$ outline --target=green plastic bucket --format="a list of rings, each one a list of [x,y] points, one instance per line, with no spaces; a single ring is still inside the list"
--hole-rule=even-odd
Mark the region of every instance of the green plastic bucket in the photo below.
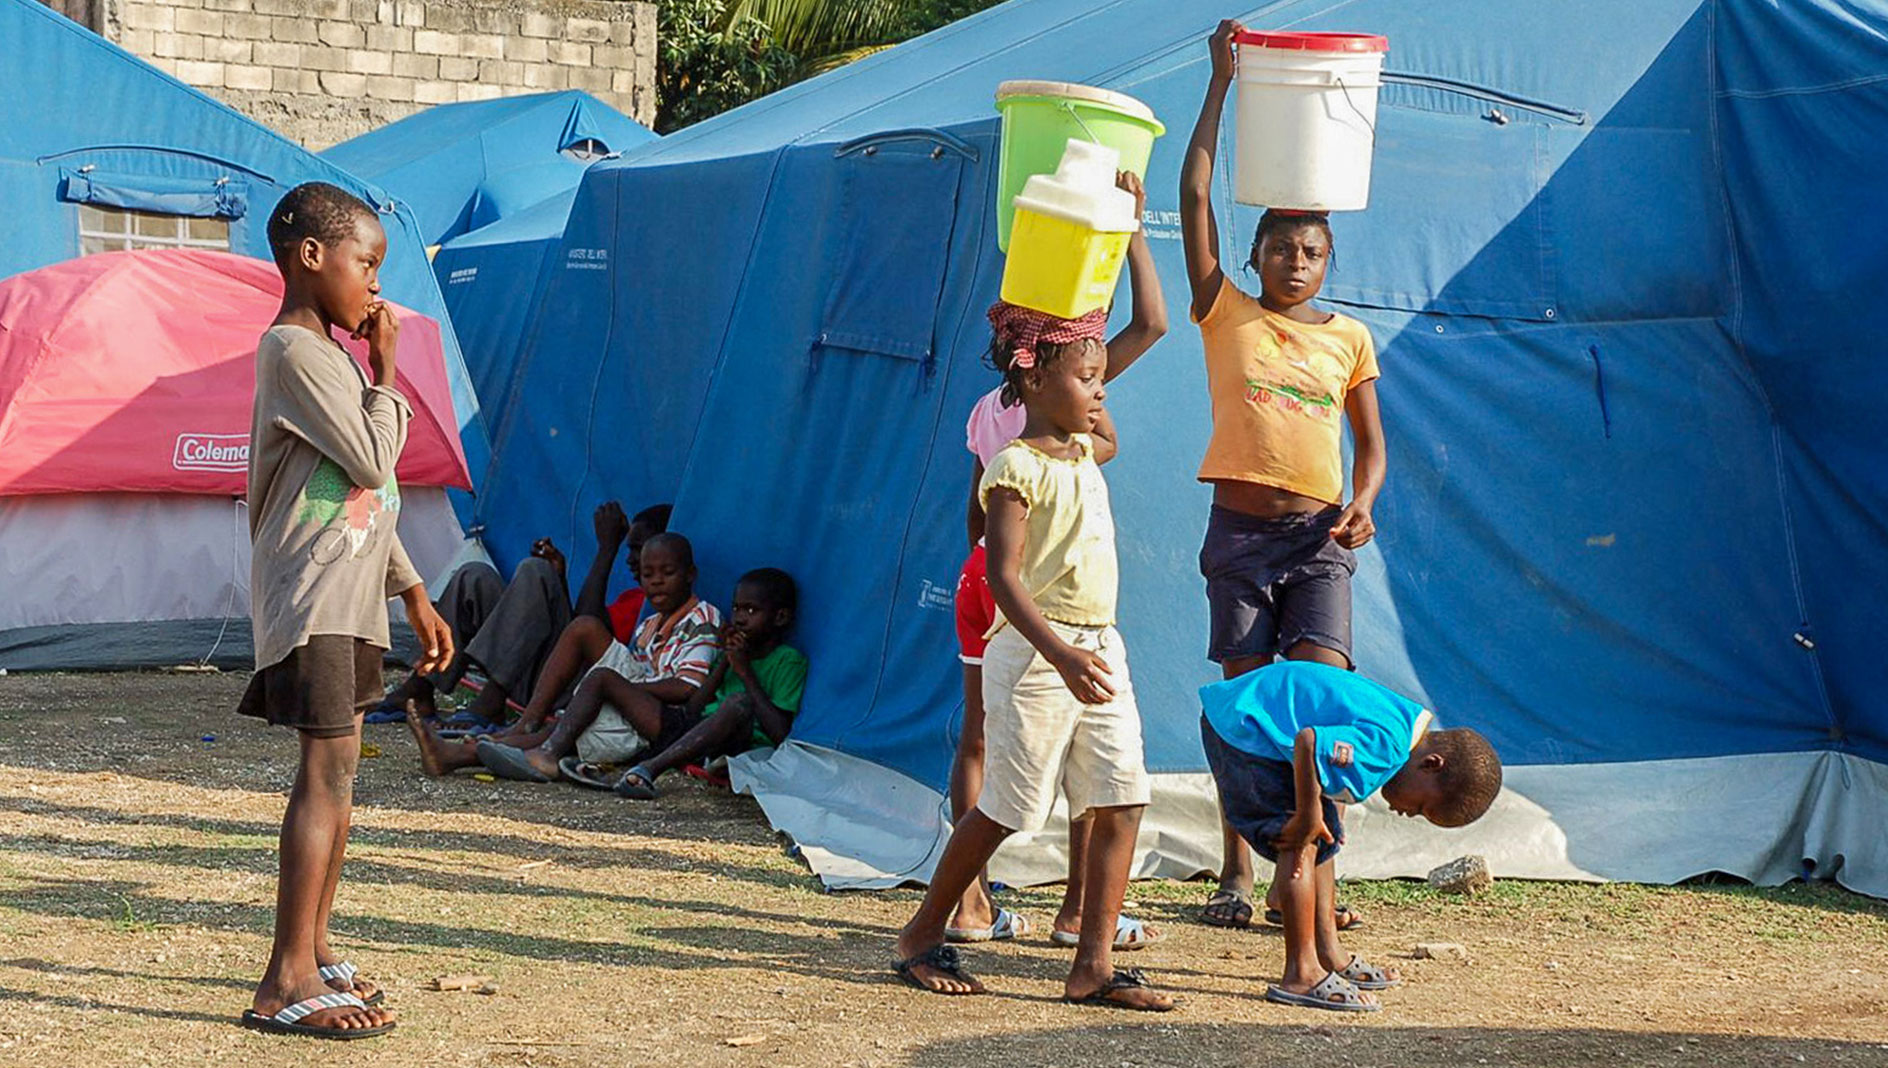
[[[1119,152],[1122,168],[1144,178],[1154,139],[1166,132],[1149,107],[1132,97],[1108,90],[1070,83],[1046,81],[1008,81],[998,87],[996,105],[1002,117],[997,208],[999,248],[1007,253],[1013,220],[1013,200],[1031,176],[1054,172],[1070,139],[1098,142]]]

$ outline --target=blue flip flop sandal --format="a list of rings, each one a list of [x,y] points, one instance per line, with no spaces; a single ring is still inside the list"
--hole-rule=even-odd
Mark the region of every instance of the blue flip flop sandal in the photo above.
[[[485,739],[478,743],[476,752],[480,763],[495,776],[511,780],[538,783],[549,783],[551,779],[530,764],[522,749]]]

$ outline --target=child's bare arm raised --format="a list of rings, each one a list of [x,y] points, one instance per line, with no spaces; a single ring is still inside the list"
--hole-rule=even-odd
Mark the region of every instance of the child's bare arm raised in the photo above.
[[[351,359],[335,346],[290,346],[285,349],[278,383],[289,399],[275,425],[303,439],[341,468],[351,483],[364,489],[378,490],[391,481],[404,439],[408,408],[406,401],[392,388],[393,368],[391,355],[386,356],[383,375],[380,344],[371,344],[370,353],[374,368],[375,384],[363,393],[357,371],[346,363]],[[377,327],[389,350],[399,328],[388,308]]]
[[[1104,704],[1115,695],[1106,662],[1095,653],[1076,648],[1061,639],[1050,626],[1019,579],[1027,509],[1023,498],[1013,490],[999,485],[988,490],[985,537],[988,557],[988,581],[994,601],[1006,621],[1056,669],[1077,699],[1086,704]]]
[[[1182,167],[1180,197],[1183,246],[1192,296],[1192,309],[1195,319],[1204,318],[1211,310],[1225,276],[1219,258],[1219,238],[1210,195],[1222,111],[1234,74],[1233,37],[1244,29],[1237,21],[1223,20],[1210,39],[1212,75]]]
[[[1127,255],[1133,316],[1129,324],[1107,342],[1107,360],[1104,381],[1113,381],[1165,335],[1168,327],[1165,303],[1154,262],[1144,229],[1137,229],[1130,241]],[[1135,197],[1135,216],[1138,221],[1144,214],[1145,192],[1141,179],[1130,171],[1117,173],[1117,186]]]

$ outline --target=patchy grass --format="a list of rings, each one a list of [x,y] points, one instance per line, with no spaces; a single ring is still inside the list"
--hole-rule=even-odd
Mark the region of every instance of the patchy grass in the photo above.
[[[1149,1019],[1059,1004],[1066,955],[1040,939],[966,954],[998,996],[943,1000],[900,987],[887,970],[892,935],[917,902],[916,891],[829,895],[779,845],[751,802],[671,778],[662,801],[640,805],[574,789],[419,777],[402,728],[372,728],[384,756],[363,761],[355,832],[334,925],[336,944],[387,989],[402,1025],[391,1038],[344,1048],[349,1064],[583,1066],[655,1059],[731,1066],[869,1066],[1423,1065],[1888,1064],[1880,1007],[1888,997],[1888,905],[1823,885],[1759,889],[1718,880],[1680,887],[1502,882],[1473,900],[1436,894],[1417,881],[1346,882],[1341,894],[1368,917],[1352,947],[1410,976],[1373,1018],[1340,1017],[1272,1006],[1259,998],[1283,958],[1273,932],[1222,932],[1191,922],[1209,886],[1145,881],[1130,888],[1137,913],[1166,930],[1167,941],[1128,960],[1186,998],[1181,1012]],[[239,677],[143,675],[0,677],[0,1065],[305,1064],[338,1049],[250,1034],[233,1026],[266,955],[273,907],[276,832],[295,755],[289,735],[232,716]],[[431,978],[468,972],[495,976],[493,995],[429,991]],[[1060,896],[1053,886],[1004,896],[1045,926]],[[1409,946],[1426,939],[1464,943],[1467,963],[1408,959]]]

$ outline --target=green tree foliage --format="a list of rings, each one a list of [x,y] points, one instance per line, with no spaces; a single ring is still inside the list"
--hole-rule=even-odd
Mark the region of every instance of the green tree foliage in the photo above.
[[[801,66],[796,55],[777,45],[766,23],[744,16],[730,18],[725,0],[658,0],[657,132],[667,133],[732,108],[791,83]]]
[[[799,80],[865,56],[989,7],[999,0],[658,0],[658,132],[667,133],[734,107]]]

